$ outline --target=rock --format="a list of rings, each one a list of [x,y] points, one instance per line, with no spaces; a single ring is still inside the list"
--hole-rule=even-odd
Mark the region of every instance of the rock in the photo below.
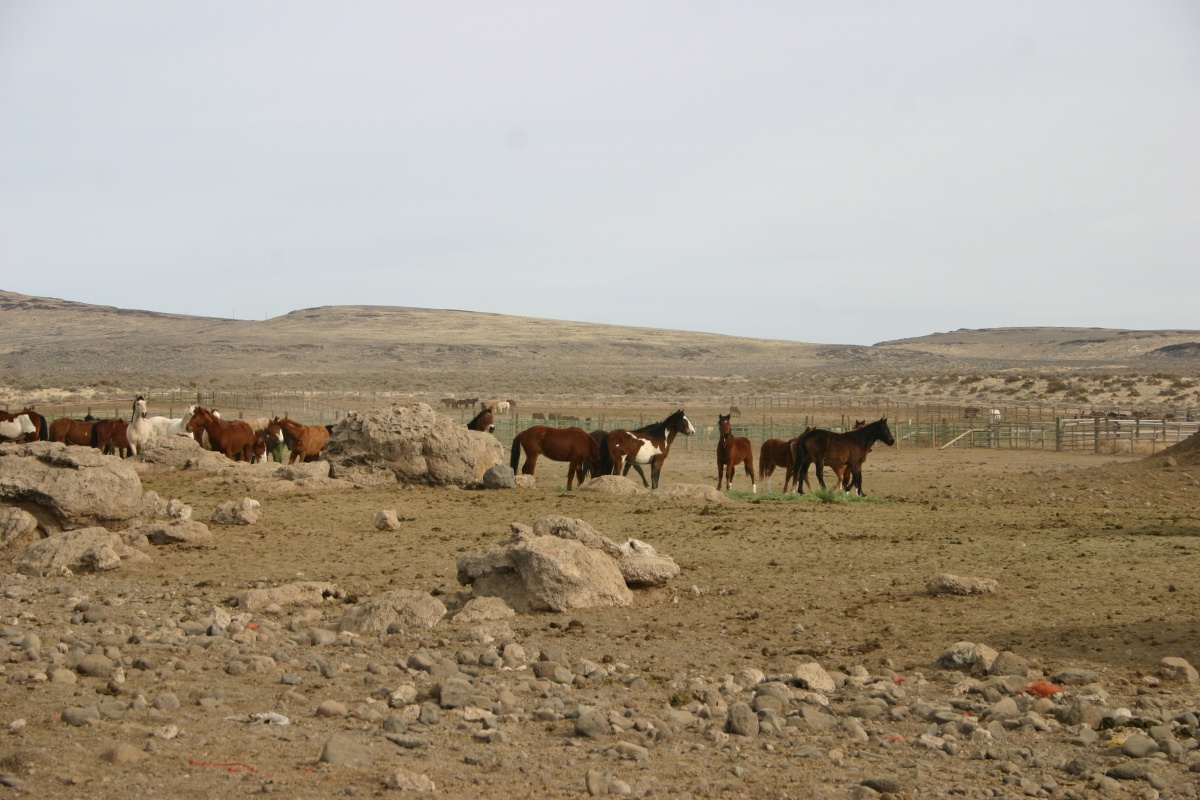
[[[882,775],[867,778],[862,781],[861,785],[868,787],[880,793],[889,793],[896,794],[901,791],[902,785],[899,777],[892,775]]]
[[[428,793],[436,791],[435,783],[425,774],[419,774],[400,769],[396,769],[388,778],[386,784],[388,789],[396,789],[407,792],[422,793]]]
[[[652,491],[655,495],[667,500],[700,500],[710,504],[718,504],[727,502],[727,497],[713,486],[685,484],[669,484]]]
[[[347,707],[343,703],[333,700],[325,700],[318,705],[315,711],[315,715],[319,717],[336,718],[345,717],[348,712]]]
[[[190,520],[193,512],[192,507],[177,499],[173,499],[168,502],[165,510],[166,516],[173,519],[182,520]]]
[[[1051,677],[1051,682],[1061,685],[1082,685],[1094,683],[1098,680],[1098,675],[1095,671],[1085,669],[1074,668],[1061,671]]]
[[[594,529],[590,524],[581,519],[575,519],[557,515],[552,515],[536,520],[531,528],[535,536],[555,536],[559,538],[578,541],[586,546],[600,551],[614,559],[619,559],[622,553],[619,545]]]
[[[969,642],[958,642],[951,646],[938,657],[937,662],[940,666],[952,669],[957,669],[965,667],[972,667],[978,671],[986,673],[995,662],[999,655],[998,651],[988,645]]]
[[[507,619],[515,617],[516,612],[499,597],[476,597],[466,603],[461,610],[454,615],[453,621],[457,623],[474,623]]]
[[[1165,680],[1182,681],[1191,684],[1200,683],[1200,673],[1186,659],[1179,657],[1164,657],[1160,663],[1160,674]]]
[[[126,463],[87,447],[70,447],[54,442],[40,441],[0,448],[0,500],[31,502],[46,509],[62,529],[69,530],[100,526],[116,530],[127,527],[143,510],[143,490],[136,471]]]
[[[125,764],[138,763],[146,759],[148,755],[145,751],[127,743],[121,743],[104,752],[101,756],[101,760],[116,764]]]
[[[343,734],[334,734],[325,742],[320,755],[318,761],[338,766],[367,767],[373,763],[373,757],[368,748],[355,739]]]
[[[1138,759],[1147,757],[1155,753],[1159,752],[1160,748],[1154,740],[1147,736],[1135,733],[1127,737],[1120,747],[1120,752],[1128,757]]]
[[[204,523],[188,518],[182,518],[166,522],[157,522],[137,527],[136,532],[146,536],[149,543],[159,546],[182,543],[210,543],[214,537],[211,531]]]
[[[236,594],[233,599],[238,608],[247,611],[260,611],[274,605],[284,606],[291,605],[319,605],[330,599],[342,599],[345,595],[343,591],[328,583],[306,581],[293,583],[268,589],[251,589]]]
[[[85,707],[70,707],[61,712],[60,717],[62,721],[73,727],[81,727],[93,723],[99,723],[101,719],[99,709],[95,706],[89,706]]]
[[[214,524],[231,525],[253,525],[258,523],[260,510],[261,507],[259,501],[244,497],[241,501],[227,501],[214,510],[211,520]]]
[[[928,593],[934,595],[943,593],[958,595],[979,595],[995,593],[999,590],[998,580],[987,578],[962,577],[947,573],[941,573],[934,576],[925,587]]]
[[[398,519],[396,510],[381,510],[376,512],[373,519],[373,525],[377,530],[386,531],[395,531],[400,530],[401,524]]]
[[[612,780],[612,774],[594,769],[589,769],[585,776],[585,788],[590,796],[602,796],[609,793]]]
[[[517,489],[528,490],[536,489],[536,479],[534,475],[527,475],[521,474],[515,476],[515,485]]]
[[[603,475],[593,478],[578,486],[578,491],[621,496],[631,496],[647,494],[647,490],[626,477],[617,475]]]
[[[116,569],[123,565],[150,562],[149,556],[126,545],[119,535],[100,526],[58,533],[30,544],[13,559],[13,564],[21,574],[38,577],[63,573],[63,569],[72,573],[98,572]]]
[[[365,486],[383,486],[404,483],[465,486],[479,483],[488,469],[503,462],[503,448],[491,434],[467,430],[465,426],[435,412],[426,403],[397,405],[385,410],[353,411],[339,424],[326,446],[324,456],[331,464],[331,476],[346,479]]]
[[[574,730],[575,735],[593,739],[610,733],[611,728],[606,715],[595,709],[587,709],[580,714],[576,721]]]
[[[427,593],[411,590],[399,590],[384,593],[364,599],[346,611],[339,622],[338,629],[343,631],[372,632],[382,633],[395,623],[411,628],[431,629],[446,615],[446,608],[444,604]]]
[[[499,464],[490,468],[484,473],[482,482],[485,489],[516,489],[516,477],[514,471],[507,465]]]
[[[827,694],[833,693],[836,689],[836,685],[832,677],[816,662],[798,665],[793,674],[794,680],[806,688]]]
[[[988,675],[1011,676],[1017,676],[1024,677],[1028,675],[1029,669],[1028,663],[1023,659],[1010,651],[1002,651],[995,660],[987,671]]]
[[[20,550],[39,538],[37,530],[38,524],[36,517],[25,510],[13,507],[0,507],[0,551]]]
[[[107,679],[112,675],[115,665],[113,661],[100,653],[91,653],[86,655],[77,663],[75,668],[78,673],[86,676]]]
[[[275,468],[273,475],[276,479],[296,482],[328,479],[331,474],[331,464],[325,460],[319,459],[314,461],[298,462],[293,464],[281,465]]]
[[[745,702],[738,702],[730,705],[727,720],[727,729],[729,733],[747,737],[754,737],[758,735],[760,727],[758,717],[752,708]]]
[[[651,546],[636,539],[631,539],[620,546],[619,566],[627,585],[637,587],[655,587],[662,586],[680,574],[680,567],[670,556],[661,555]]]
[[[170,437],[156,437],[147,442],[138,456],[139,468],[155,471],[172,471],[190,469],[217,472],[239,468],[242,462],[235,462],[220,453],[206,450],[190,436],[172,436]]]
[[[543,611],[562,611],[632,605],[632,596],[614,559],[577,541],[549,536],[525,538],[519,536],[498,550],[491,550],[485,557],[467,556],[459,560],[459,581],[472,584],[475,596],[499,596],[518,612]]]

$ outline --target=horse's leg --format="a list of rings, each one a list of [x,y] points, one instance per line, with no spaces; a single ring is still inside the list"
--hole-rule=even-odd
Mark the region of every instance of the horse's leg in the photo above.
[[[748,455],[744,463],[746,473],[752,485],[752,493],[757,494],[757,489],[754,472],[753,461],[752,456]]]
[[[521,473],[533,476],[539,452],[537,450],[526,450],[526,460]]]
[[[664,460],[660,457],[655,457],[651,462],[651,479],[652,489],[657,490],[662,467]]]
[[[581,485],[583,481],[582,470],[582,459],[578,458],[572,458],[569,463],[568,472],[567,491],[571,491],[576,474],[579,474],[579,481]]]
[[[815,470],[819,485],[823,489],[827,488],[826,487],[823,474],[824,466],[824,461],[821,457],[814,460],[815,466]]]

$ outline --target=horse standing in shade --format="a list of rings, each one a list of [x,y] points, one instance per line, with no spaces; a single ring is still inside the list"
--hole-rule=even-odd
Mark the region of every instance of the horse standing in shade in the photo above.
[[[303,462],[309,462],[317,460],[329,437],[329,432],[324,425],[305,425],[286,418],[275,417],[271,422],[280,428],[284,441],[290,452],[289,465],[294,463],[298,458]]]
[[[599,446],[588,433],[579,428],[558,428],[542,425],[536,425],[516,435],[511,445],[510,465],[515,474],[523,450],[527,457],[521,474],[534,475],[538,457],[542,455],[551,460],[568,462],[567,491],[571,490],[577,475],[581,485],[585,477],[583,464],[590,463],[592,472],[596,474],[600,460]]]
[[[651,464],[651,484],[654,489],[658,489],[660,473],[676,434],[693,435],[696,430],[681,408],[662,421],[630,431],[619,429],[611,431],[608,436],[608,453],[613,463],[613,474],[627,474],[633,463]]]
[[[494,433],[495,428],[493,411],[489,408],[484,408],[466,425],[469,430],[491,433]]]
[[[207,433],[215,451],[221,452],[230,459],[249,462],[253,456],[254,433],[250,426],[242,420],[225,421],[216,416],[213,411],[197,406],[188,423],[187,430],[199,439],[199,432]]]
[[[753,449],[749,438],[733,436],[731,426],[731,415],[719,415],[718,426],[720,437],[717,446],[718,476],[717,487],[720,491],[723,477],[727,489],[731,488],[732,479],[737,463],[743,464],[747,475],[752,485],[752,493],[757,493],[753,462]]]
[[[885,417],[859,428],[843,433],[836,433],[821,429],[808,430],[798,438],[796,445],[796,462],[792,472],[798,492],[807,476],[807,469],[810,464],[815,464],[817,477],[822,488],[826,488],[823,467],[827,465],[835,468],[846,467],[851,471],[851,479],[848,483],[839,481],[848,491],[851,487],[863,496],[861,466],[866,456],[876,441],[881,441],[891,447],[895,442]]]

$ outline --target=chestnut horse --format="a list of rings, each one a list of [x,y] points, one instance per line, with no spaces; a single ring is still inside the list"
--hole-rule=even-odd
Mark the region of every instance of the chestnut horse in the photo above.
[[[558,428],[542,425],[536,425],[516,435],[511,446],[510,465],[515,474],[523,449],[526,457],[522,474],[534,475],[538,457],[542,455],[551,460],[568,462],[567,491],[571,491],[576,475],[581,485],[585,477],[583,466],[585,462],[590,463],[593,474],[597,474],[600,461],[600,450],[594,438],[580,428]]]
[[[76,446],[92,446],[92,430],[97,421],[89,421],[77,420],[67,417],[62,417],[54,420],[49,427],[50,440]]]
[[[284,442],[290,451],[289,465],[295,463],[298,457],[302,462],[316,461],[330,434],[325,425],[305,425],[286,418],[275,417],[272,421],[272,425],[277,425],[281,430]]]
[[[885,417],[862,427],[843,433],[836,433],[821,429],[807,431],[798,438],[796,446],[796,462],[793,468],[793,476],[798,491],[806,477],[808,466],[815,463],[817,477],[821,487],[825,488],[823,466],[828,465],[835,468],[846,466],[851,472],[851,480],[847,483],[844,478],[839,483],[846,489],[854,488],[859,495],[863,495],[861,468],[864,459],[876,441],[881,441],[891,447],[895,442]]]
[[[215,416],[213,412],[198,405],[187,423],[187,430],[198,439],[201,431],[207,433],[214,450],[222,453],[230,459],[249,462],[253,456],[254,430],[243,420],[225,421]]]
[[[128,423],[120,418],[98,420],[92,427],[91,446],[106,454],[116,454],[123,459],[132,453],[127,431]]]
[[[760,447],[759,464],[759,479],[767,481],[767,491],[771,492],[771,479],[776,468],[781,466],[784,470],[785,476],[784,494],[788,491],[791,480],[791,475],[794,463],[795,446],[798,436],[786,441],[778,438],[771,438],[764,441]],[[814,427],[808,427],[806,431],[812,431]]]
[[[681,408],[662,421],[630,431],[619,429],[611,431],[608,436],[608,452],[613,464],[613,474],[627,474],[633,463],[651,465],[652,488],[658,489],[660,473],[676,434],[693,435],[696,430]]]
[[[467,423],[467,428],[471,430],[483,432],[494,433],[494,418],[493,411],[489,408],[483,408],[471,421]]]
[[[733,436],[731,426],[731,415],[719,415],[718,426],[720,437],[717,446],[718,478],[717,487],[720,491],[723,477],[726,489],[730,488],[737,463],[743,464],[747,475],[751,481],[753,494],[757,492],[754,473],[752,444],[748,438]]]
[[[595,430],[588,433],[598,444],[600,455],[600,461],[595,470],[596,475],[614,474],[613,465],[608,453],[607,438],[610,432],[603,430]],[[640,476],[644,484],[648,485],[645,474],[641,465],[631,461],[631,466]],[[586,461],[582,469],[581,478],[586,477],[590,478],[593,474],[593,467]]]

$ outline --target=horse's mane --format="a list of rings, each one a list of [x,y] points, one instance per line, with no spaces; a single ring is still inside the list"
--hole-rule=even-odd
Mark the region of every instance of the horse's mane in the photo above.
[[[684,415],[684,411],[680,409],[658,423],[654,423],[635,429],[632,433],[639,433],[650,434],[666,438],[666,430],[670,427],[673,420]]]
[[[485,408],[473,417],[471,421],[467,423],[467,427],[471,428],[485,415],[491,413],[490,409]]]

